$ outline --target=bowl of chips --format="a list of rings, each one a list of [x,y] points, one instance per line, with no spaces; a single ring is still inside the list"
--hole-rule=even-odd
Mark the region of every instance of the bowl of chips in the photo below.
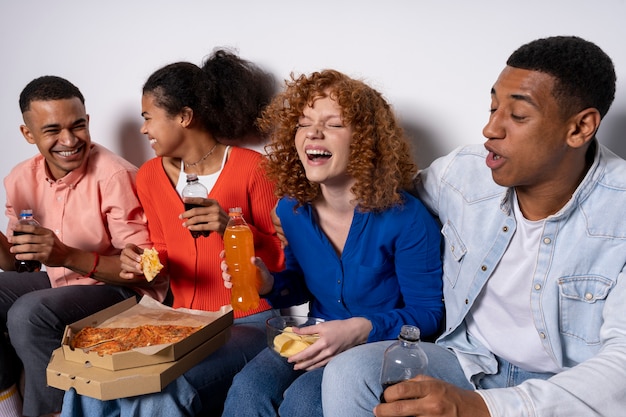
[[[324,319],[304,316],[277,316],[267,320],[266,324],[267,332],[267,340],[269,348],[281,356],[287,358],[305,349],[315,342],[320,337],[317,334],[305,335],[296,334],[293,330],[295,328],[302,328],[324,322]]]

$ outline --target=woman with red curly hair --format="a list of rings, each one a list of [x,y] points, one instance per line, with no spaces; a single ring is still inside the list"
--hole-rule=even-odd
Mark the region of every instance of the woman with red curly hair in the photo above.
[[[411,159],[409,145],[389,105],[379,93],[364,83],[331,69],[288,80],[285,92],[276,97],[264,112],[260,124],[271,136],[266,165],[267,175],[275,182],[279,200],[276,210],[289,245],[285,247],[286,270],[271,275],[259,257],[253,260],[263,273],[263,282],[259,292],[277,309],[309,302],[311,316],[322,318],[324,322],[298,330],[299,334],[317,334],[319,339],[304,350],[285,359],[267,348],[238,373],[229,391],[223,416],[321,416],[321,383],[324,365],[335,355],[359,344],[396,338],[402,325],[411,324],[420,327],[423,336],[431,336],[438,330],[443,314],[439,226],[419,200],[405,192],[417,170]],[[228,287],[230,277],[226,270],[223,276]]]

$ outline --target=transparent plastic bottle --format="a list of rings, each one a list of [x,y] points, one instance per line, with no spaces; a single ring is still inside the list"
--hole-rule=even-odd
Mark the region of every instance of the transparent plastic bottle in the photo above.
[[[257,269],[251,261],[251,258],[255,256],[254,249],[253,235],[243,217],[241,207],[237,207],[229,209],[229,221],[223,236],[224,241],[225,257],[232,283],[231,296],[231,304],[234,309],[240,311],[247,311],[258,307],[260,299],[258,292]]]
[[[21,260],[15,259],[15,268],[17,272],[33,272],[40,271],[42,266],[41,262],[34,260]],[[21,210],[19,218],[18,223],[22,224],[39,225],[39,223],[33,218],[33,214],[32,209],[25,209]],[[24,235],[28,233],[23,232],[19,232],[15,231],[14,234],[15,236]]]
[[[428,360],[426,355],[420,345],[420,331],[418,327],[410,325],[403,325],[398,340],[387,348],[384,353],[381,375],[381,383],[384,391],[387,387],[422,374],[426,371],[428,364]],[[381,393],[381,402],[384,402],[384,397]]]
[[[197,174],[187,174],[187,183],[182,191],[182,195],[183,199],[186,197],[195,197],[208,198],[208,190],[198,180]],[[201,236],[206,237],[210,236],[210,231],[206,230],[202,231],[190,231],[193,238],[197,238]],[[196,207],[202,207],[196,204],[184,203],[185,211],[189,210]]]

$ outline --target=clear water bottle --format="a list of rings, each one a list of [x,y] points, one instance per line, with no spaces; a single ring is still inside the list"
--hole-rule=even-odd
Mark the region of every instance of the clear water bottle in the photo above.
[[[420,345],[420,331],[418,327],[410,325],[403,325],[397,340],[384,351],[383,364],[381,374],[381,382],[383,389],[383,394],[381,394],[381,402],[384,402],[384,390],[388,387],[402,381],[410,379],[420,374],[425,373],[428,365],[428,360],[426,355]]]
[[[227,263],[232,285],[231,292],[231,304],[234,309],[240,311],[247,311],[258,307],[260,299],[258,292],[257,269],[255,265],[251,262],[251,258],[255,256],[253,237],[252,232],[243,218],[241,207],[236,207],[229,210],[229,221],[223,235],[225,254],[225,261]]]
[[[42,266],[41,262],[34,260],[21,260],[15,259],[15,268],[17,272],[33,272],[40,271]],[[32,209],[24,209],[26,210],[21,210],[18,222],[20,224],[40,225],[33,217]],[[14,236],[24,235],[29,233],[15,231]]]
[[[187,174],[187,183],[182,191],[182,195],[183,199],[186,197],[193,197],[208,198],[208,190],[198,180],[197,174]],[[190,231],[193,238],[197,238],[201,236],[206,237],[210,235],[210,230],[204,230],[202,231]],[[185,211],[189,210],[196,207],[203,207],[200,205],[188,203],[184,203]]]

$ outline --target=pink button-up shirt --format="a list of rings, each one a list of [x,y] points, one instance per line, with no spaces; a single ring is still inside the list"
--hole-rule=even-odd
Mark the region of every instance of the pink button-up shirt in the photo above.
[[[52,230],[65,245],[98,253],[103,256],[119,254],[126,243],[133,243],[141,247],[151,247],[145,216],[136,194],[135,179],[137,168],[119,156],[99,145],[92,144],[89,156],[82,166],[58,180],[51,179],[42,154],[38,155],[17,165],[4,180],[6,195],[6,214],[9,219],[7,235],[11,235],[20,211],[29,208],[33,210],[34,218],[44,227]],[[53,287],[72,285],[93,285],[102,283],[62,267],[45,267]],[[167,290],[167,276],[158,276],[149,288],[132,288],[136,291],[162,301]]]

